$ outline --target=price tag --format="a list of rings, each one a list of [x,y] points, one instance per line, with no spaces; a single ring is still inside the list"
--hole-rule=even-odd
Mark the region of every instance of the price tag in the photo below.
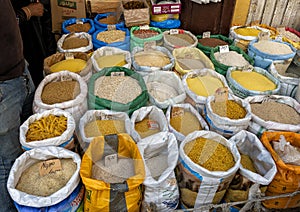
[[[221,87],[216,90],[214,95],[215,99],[214,101],[217,102],[223,102],[228,100],[228,88],[226,87]]]
[[[111,50],[107,50],[109,49],[105,50],[105,55],[108,56],[112,55],[113,53],[113,51]]]
[[[279,36],[276,36],[275,40],[282,42],[283,36],[281,35],[277,35]]]
[[[111,72],[111,76],[113,77],[118,76],[125,76],[125,73],[123,72]]]
[[[149,25],[144,25],[139,27],[141,31],[142,30],[149,30],[150,29]]]
[[[112,115],[105,114],[101,113],[100,116],[100,120],[112,120]]]
[[[202,38],[210,38],[210,31],[206,31],[208,32],[203,32]]]
[[[39,172],[40,176],[44,176],[49,174],[54,173],[57,171],[63,170],[62,169],[61,162],[59,159],[49,159],[51,160],[47,160],[39,163]]]
[[[70,59],[74,59],[74,54],[71,52],[65,52],[65,58],[66,60]]]
[[[145,42],[144,45],[144,51],[147,51],[155,49],[156,45],[156,41],[147,41],[149,42]]]
[[[221,53],[225,53],[229,52],[229,46],[227,45],[221,45],[223,46],[219,46],[219,52]]]
[[[107,25],[107,27],[108,31],[115,30],[116,30],[116,26],[114,25]]]
[[[242,69],[243,72],[252,72],[253,68],[253,66],[251,65],[246,65],[248,66],[244,66]]]
[[[184,109],[179,107],[174,107],[172,108],[172,112],[171,116],[172,118],[180,116],[183,116],[184,114]]]
[[[269,32],[261,31],[258,36],[258,39],[261,40],[269,40],[270,38],[270,33]]]
[[[158,122],[157,122],[153,120],[148,120],[147,123],[148,129],[152,130],[157,129],[159,129],[159,125]]]
[[[170,35],[179,34],[179,30],[177,29],[171,29],[169,32]]]
[[[78,19],[76,19],[76,24],[84,24],[82,20]]]
[[[110,167],[114,165],[117,165],[118,159],[118,154],[110,154],[112,155],[107,155],[104,160],[104,163],[105,167]]]

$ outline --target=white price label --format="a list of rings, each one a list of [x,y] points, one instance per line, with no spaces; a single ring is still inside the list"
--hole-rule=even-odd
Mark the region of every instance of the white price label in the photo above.
[[[242,69],[243,72],[252,72],[253,68],[253,66],[251,65],[246,65],[248,66],[244,66]]]
[[[261,40],[269,40],[270,38],[270,33],[269,32],[261,31],[258,36],[258,39]]]
[[[66,60],[70,59],[74,59],[74,54],[71,52],[65,52],[65,58]]]
[[[148,129],[152,130],[159,129],[159,125],[158,122],[157,122],[153,120],[148,120],[147,125],[148,125]]]
[[[84,24],[82,20],[78,19],[76,19],[76,24]]]
[[[116,25],[107,25],[107,27],[108,31],[115,30],[116,30]]]
[[[223,102],[227,100],[228,100],[228,88],[226,87],[222,87],[218,88],[215,92],[214,97],[215,95],[215,100],[213,101],[218,102]]]
[[[203,32],[202,38],[210,38],[210,31],[206,31],[208,32]]]
[[[177,29],[171,29],[169,32],[170,35],[179,34],[179,30]]]
[[[104,163],[105,167],[110,167],[117,164],[118,160],[118,155],[116,154],[110,154],[112,155],[107,155],[105,158]]]
[[[229,52],[229,46],[227,45],[221,45],[223,46],[219,46],[219,52],[221,53],[225,53]]]
[[[142,30],[149,30],[150,29],[149,25],[144,25],[139,27],[141,31]]]
[[[123,72],[111,72],[111,76],[113,77],[120,76],[125,76],[125,73]]]

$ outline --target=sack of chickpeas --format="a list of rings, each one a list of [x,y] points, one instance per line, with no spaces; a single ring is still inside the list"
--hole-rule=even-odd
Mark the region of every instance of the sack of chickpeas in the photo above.
[[[40,113],[44,111],[53,109],[58,108],[66,111],[71,113],[77,124],[82,115],[87,111],[87,91],[88,91],[86,82],[77,74],[67,71],[63,71],[55,73],[46,76],[42,81],[37,88],[34,96],[33,107],[33,113]]]

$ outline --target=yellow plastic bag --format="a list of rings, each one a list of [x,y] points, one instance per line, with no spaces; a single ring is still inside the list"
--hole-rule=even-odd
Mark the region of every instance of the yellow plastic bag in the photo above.
[[[137,146],[130,136],[126,134],[111,135],[95,137],[90,144],[82,159],[80,173],[84,186],[85,184],[86,189],[84,201],[84,211],[94,212],[111,211],[139,211],[142,198],[141,189],[141,185],[144,181],[145,175],[144,163],[140,154]],[[108,151],[110,153],[116,152],[120,158],[120,156],[134,159],[134,165],[135,175],[129,178],[122,183],[108,183],[100,180],[92,179],[92,169],[93,163],[107,156]]]
[[[284,136],[287,142],[296,147],[300,148],[300,134],[292,132],[264,132],[261,138],[261,141],[271,154],[276,164],[277,168],[277,172],[271,183],[269,184],[266,192],[266,196],[276,196],[282,194],[295,192],[295,191],[299,190],[300,180],[300,166],[293,165],[289,164],[285,164],[278,155],[273,148],[272,143],[274,141],[279,141],[280,135]],[[263,205],[267,208],[282,209],[287,208],[291,208],[300,207],[300,193],[292,197],[279,198],[263,201]]]

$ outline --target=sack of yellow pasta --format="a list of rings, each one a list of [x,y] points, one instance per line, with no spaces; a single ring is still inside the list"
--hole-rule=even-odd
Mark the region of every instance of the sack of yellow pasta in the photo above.
[[[285,155],[287,157],[280,156],[280,152],[276,152],[276,145],[281,145],[281,140],[283,139],[293,148],[300,148],[300,134],[292,132],[273,132],[264,132],[261,138],[261,140],[264,145],[271,154],[274,160],[277,167],[277,172],[274,178],[270,184],[269,184],[266,192],[266,196],[279,196],[277,195],[292,193],[299,190],[300,166],[283,161],[292,154]],[[292,196],[272,199],[263,201],[263,205],[267,208],[279,209],[292,208],[300,207],[300,193]],[[297,158],[294,155],[293,158]],[[298,156],[299,159],[299,153]]]
[[[140,187],[145,178],[145,170],[144,163],[137,146],[130,136],[127,134],[112,134],[110,135],[95,137],[90,144],[82,159],[80,173],[83,183],[86,187],[86,191],[84,199],[84,211],[125,211],[132,212],[139,211],[142,198]]]
[[[74,149],[74,133],[76,124],[74,119],[71,114],[67,112],[60,109],[52,109],[44,112],[31,115],[20,127],[20,134],[19,136],[22,147],[25,151],[35,148],[46,146],[58,146],[70,149]]]

